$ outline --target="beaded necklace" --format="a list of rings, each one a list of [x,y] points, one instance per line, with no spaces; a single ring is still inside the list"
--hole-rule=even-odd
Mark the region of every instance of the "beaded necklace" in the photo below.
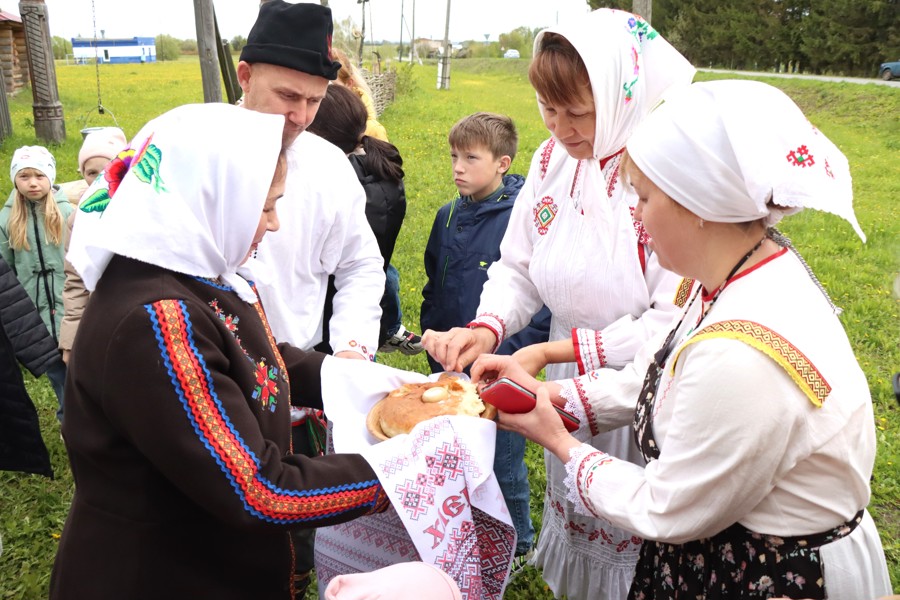
[[[694,295],[684,311],[680,320],[671,331],[660,349],[654,356],[654,360],[649,365],[637,403],[633,423],[635,443],[648,463],[659,457],[659,450],[654,437],[651,419],[652,406],[659,387],[663,372],[663,366],[672,348],[676,333],[680,328],[693,303],[702,292],[702,287]],[[768,233],[739,260],[731,270],[723,283],[716,291],[706,310],[701,316],[695,328],[702,322],[709,310],[738,271],[768,237]]]

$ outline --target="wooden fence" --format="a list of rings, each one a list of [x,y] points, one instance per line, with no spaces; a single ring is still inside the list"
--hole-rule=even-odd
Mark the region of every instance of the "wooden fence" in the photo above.
[[[386,107],[394,101],[396,90],[396,72],[391,71],[375,74],[364,71],[363,75],[372,92],[373,100],[375,107],[376,113],[379,117]]]

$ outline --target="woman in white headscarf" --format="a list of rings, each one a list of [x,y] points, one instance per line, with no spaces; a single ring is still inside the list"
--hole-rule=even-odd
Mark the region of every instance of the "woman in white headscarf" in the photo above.
[[[288,529],[338,523],[380,510],[387,502],[374,472],[358,454],[311,458],[290,453],[290,403],[321,408],[320,371],[325,356],[276,344],[253,286],[243,276],[243,264],[265,234],[278,228],[275,203],[283,191],[287,165],[280,151],[284,118],[221,104],[180,106],[147,124],[88,191],[80,206],[68,257],[93,294],[80,326],[69,369],[67,415],[63,431],[77,489],[62,536],[51,584],[52,599],[205,597],[293,599],[293,561]]]
[[[671,98],[639,127],[627,144],[625,175],[641,199],[635,213],[645,226],[661,264],[696,281],[687,306],[674,328],[642,346],[633,363],[620,371],[602,369],[579,379],[541,385],[504,357],[483,357],[472,368],[473,379],[507,375],[539,392],[538,408],[524,415],[501,414],[501,424],[526,435],[566,463],[568,496],[582,512],[609,520],[644,537],[630,599],[875,598],[891,592],[879,535],[867,510],[876,443],[868,384],[827,294],[786,238],[771,228],[782,216],[811,207],[844,217],[864,240],[852,208],[851,178],[846,158],[780,90],[752,80],[699,83]],[[582,444],[555,424],[550,400],[582,414],[591,411],[602,430],[633,423],[634,438],[648,464],[644,468],[610,456],[604,447]]]
[[[543,31],[536,37],[529,74],[550,139],[535,152],[525,185],[518,196],[501,247],[502,259],[491,266],[475,320],[468,327],[424,335],[423,344],[447,370],[461,370],[480,354],[495,349],[503,340],[523,328],[544,303],[552,313],[550,340],[574,340],[581,350],[576,361],[548,366],[548,379],[562,379],[603,366],[620,367],[631,361],[642,342],[671,321],[681,278],[661,268],[632,212],[637,200],[622,184],[619,168],[621,154],[632,131],[669,90],[689,84],[696,70],[641,18],[623,11],[600,9],[569,23]],[[547,490],[535,561],[554,593],[574,599],[625,599],[640,545],[640,538],[603,520],[576,514],[566,499],[563,464],[547,453]],[[578,438],[611,450],[617,457],[643,464],[627,430],[600,432],[592,421],[583,418]],[[515,355],[534,375],[544,366],[526,348]],[[511,461],[522,462],[524,440]],[[524,497],[527,511],[527,479]]]

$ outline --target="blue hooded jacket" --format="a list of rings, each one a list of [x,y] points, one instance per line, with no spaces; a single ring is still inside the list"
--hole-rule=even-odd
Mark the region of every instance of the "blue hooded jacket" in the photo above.
[[[424,259],[427,282],[424,288],[420,317],[421,330],[446,331],[453,327],[465,326],[475,317],[488,269],[500,256],[500,244],[507,227],[514,201],[525,181],[523,175],[507,175],[503,176],[503,187],[483,201],[473,203],[470,197],[459,197],[439,209],[426,247]],[[511,354],[523,346],[549,341],[550,313],[545,305],[525,329],[507,339],[498,350],[497,354]],[[428,356],[433,373],[443,371],[442,366]]]

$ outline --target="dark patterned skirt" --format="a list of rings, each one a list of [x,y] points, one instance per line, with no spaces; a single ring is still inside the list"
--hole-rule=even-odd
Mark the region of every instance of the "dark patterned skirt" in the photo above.
[[[827,532],[800,537],[782,537],[753,533],[738,523],[710,538],[676,545],[644,540],[628,600],[744,600],[780,597],[820,600],[827,598],[819,551],[819,547],[849,535],[863,519],[864,510],[860,510],[854,518]]]

